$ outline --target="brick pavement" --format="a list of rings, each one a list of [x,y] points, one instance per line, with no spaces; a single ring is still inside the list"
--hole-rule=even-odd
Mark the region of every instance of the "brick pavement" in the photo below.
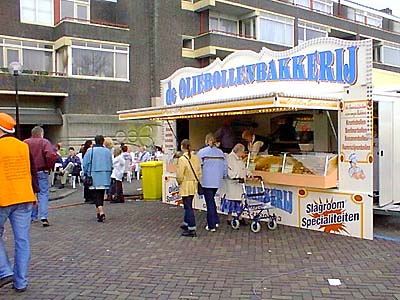
[[[224,223],[216,233],[205,232],[205,212],[196,212],[200,236],[194,239],[181,237],[179,226],[184,210],[154,201],[131,201],[124,204],[106,204],[107,222],[103,224],[95,222],[95,210],[93,205],[82,205],[81,191],[77,191],[65,199],[51,202],[50,220],[53,224],[48,228],[42,228],[39,223],[32,226],[32,253],[29,288],[24,294],[17,294],[7,287],[0,289],[0,299],[87,300],[152,299],[156,300],[169,299],[247,299],[251,300],[266,299],[400,299],[400,243],[383,240],[369,241],[281,226],[275,231],[269,231],[264,225],[260,233],[254,235],[247,226],[235,232]],[[11,250],[12,242],[10,228],[6,227],[6,246]],[[339,286],[329,286],[327,278],[338,278],[343,283]]]

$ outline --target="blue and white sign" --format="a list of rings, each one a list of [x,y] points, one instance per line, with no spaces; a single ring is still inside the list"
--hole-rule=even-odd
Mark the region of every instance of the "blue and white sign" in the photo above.
[[[288,93],[288,83],[291,91],[296,91],[296,95],[320,96],[335,95],[343,92],[343,86],[357,86],[365,84],[367,75],[365,63],[370,51],[371,41],[346,41],[333,38],[321,38],[306,42],[297,47],[286,51],[276,52],[264,48],[258,53],[247,50],[234,52],[222,61],[218,59],[208,66],[201,69],[187,67],[178,70],[168,78],[161,81],[161,93],[164,105],[169,106],[213,102],[227,100],[256,98],[273,93]]]

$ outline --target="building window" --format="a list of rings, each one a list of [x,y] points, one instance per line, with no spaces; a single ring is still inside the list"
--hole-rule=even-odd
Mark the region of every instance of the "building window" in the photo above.
[[[328,33],[325,27],[318,25],[310,23],[299,21],[298,28],[298,42],[301,43],[315,38],[326,37],[328,36]]]
[[[182,39],[182,48],[192,50],[194,49],[194,39],[191,37],[183,36]]]
[[[232,34],[237,34],[238,32],[238,21],[225,16],[210,16],[209,21],[209,30],[211,31],[215,31],[223,33]]]
[[[256,28],[255,29],[256,23],[256,19],[254,18],[248,18],[250,19],[241,20],[239,23],[239,34],[244,37],[249,38],[255,38]]]
[[[21,63],[25,72],[53,72],[53,48],[52,44],[39,42],[35,41],[22,40],[0,39],[0,55],[2,66],[3,67],[7,68],[11,62],[17,61]]]
[[[332,14],[333,10],[333,4],[331,0],[294,0],[294,4],[303,7],[307,8],[312,9],[319,12],[323,12],[328,14]]]
[[[361,10],[354,9],[349,7],[347,10],[347,18],[350,20],[360,23],[373,26],[380,28],[382,28],[382,26],[383,18],[377,15],[372,14]]]
[[[53,0],[20,0],[20,16],[21,22],[28,23],[51,26],[53,25]]]
[[[332,14],[333,12],[333,4],[331,0],[312,0],[312,5],[313,10],[320,12],[323,12],[328,14]]]
[[[293,44],[294,23],[293,19],[286,17],[273,14],[265,14],[259,17],[259,29],[257,38],[263,41],[274,44],[282,45],[291,47]]]
[[[72,70],[71,75],[76,76],[86,76],[102,78],[129,79],[128,73],[129,67],[128,63],[129,54],[129,50],[128,46],[120,46],[109,44],[93,42],[73,40],[71,46],[72,60],[71,64]],[[57,57],[61,57],[65,55],[60,52],[65,50],[62,49],[57,53]]]
[[[398,67],[400,67],[400,45],[385,43],[382,47],[382,63]]]
[[[400,22],[392,21],[391,20],[391,25],[392,31],[399,33],[400,33]]]
[[[60,11],[60,15],[61,19],[68,18],[87,21],[90,20],[90,1],[88,0],[61,0]]]

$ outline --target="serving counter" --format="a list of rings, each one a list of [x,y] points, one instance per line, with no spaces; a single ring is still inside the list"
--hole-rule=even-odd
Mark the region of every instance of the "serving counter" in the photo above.
[[[304,187],[321,188],[333,188],[337,187],[338,174],[338,170],[337,166],[338,162],[338,158],[336,154],[328,153],[319,153],[308,152],[304,153],[284,153],[277,155],[259,155],[250,166],[250,168],[254,168],[253,174],[255,175],[262,176],[264,181],[271,184],[277,184]]]

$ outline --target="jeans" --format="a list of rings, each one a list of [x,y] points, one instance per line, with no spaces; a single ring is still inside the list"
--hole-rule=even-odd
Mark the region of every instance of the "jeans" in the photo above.
[[[207,220],[208,228],[211,229],[215,229],[217,224],[221,223],[220,222],[216,207],[215,199],[214,198],[216,193],[218,189],[216,188],[209,188],[203,187],[204,195],[205,200],[207,209]]]
[[[30,222],[32,207],[32,203],[26,203],[22,204],[18,204],[5,207],[0,207],[0,278],[12,275],[14,275],[14,286],[19,289],[25,288],[27,285],[28,270],[30,257]],[[15,244],[14,267],[12,268],[6,251],[3,239],[4,225],[9,217],[14,236]]]
[[[196,230],[195,216],[194,213],[192,206],[193,198],[195,197],[192,195],[188,195],[190,196],[182,196],[184,207],[184,225],[187,225],[189,230]]]
[[[33,220],[38,220],[38,210],[39,212],[40,218],[41,220],[49,218],[48,217],[49,195],[50,194],[49,189],[50,188],[49,183],[49,174],[46,172],[41,171],[37,172],[38,179],[40,192],[37,194],[38,200],[38,205],[33,206],[31,218]]]

